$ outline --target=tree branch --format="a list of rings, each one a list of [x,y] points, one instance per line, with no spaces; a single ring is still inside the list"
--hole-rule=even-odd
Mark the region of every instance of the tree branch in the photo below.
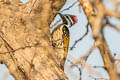
[[[88,34],[89,30],[88,25],[89,27],[89,23],[87,23],[86,28],[87,30],[83,36],[74,42],[74,43],[70,49],[70,50],[74,50],[72,49],[76,47],[74,46],[80,41]]]
[[[114,64],[114,60],[113,59],[110,51],[106,41],[105,42],[104,36],[102,32],[103,31],[103,27],[102,24],[103,26],[102,20],[105,18],[103,17],[107,15],[112,16],[114,16],[118,18],[119,18],[119,15],[109,11],[110,10],[106,10],[104,5],[102,4],[101,0],[97,0],[92,2],[89,1],[91,0],[80,0],[80,3],[88,19],[88,21],[91,26],[92,30],[92,34],[96,44],[100,52],[104,62],[104,64],[109,75],[111,80],[115,80],[113,79],[119,80],[120,78],[118,75],[116,68]],[[96,9],[97,15],[94,11],[94,8],[93,8],[92,4],[93,2]],[[113,14],[108,14],[108,12],[112,13]],[[95,15],[95,16],[93,15],[94,13]]]

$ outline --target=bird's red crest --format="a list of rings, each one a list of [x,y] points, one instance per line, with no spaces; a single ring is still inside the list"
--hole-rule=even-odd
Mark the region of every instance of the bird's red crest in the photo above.
[[[77,23],[77,17],[74,15],[72,15],[73,20],[74,24]]]

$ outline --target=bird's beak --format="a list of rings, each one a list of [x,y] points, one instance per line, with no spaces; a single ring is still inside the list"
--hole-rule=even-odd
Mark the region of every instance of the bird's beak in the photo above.
[[[61,18],[64,24],[65,22],[66,24],[66,20],[65,16],[60,13],[58,13]]]
[[[61,13],[58,13],[61,18],[64,17]]]

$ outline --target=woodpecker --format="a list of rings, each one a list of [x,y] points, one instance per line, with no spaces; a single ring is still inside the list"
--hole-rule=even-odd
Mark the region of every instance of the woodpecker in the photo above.
[[[53,47],[57,48],[64,49],[64,54],[61,56],[63,56],[60,62],[60,66],[64,71],[64,64],[67,56],[69,44],[70,36],[69,28],[70,28],[75,24],[77,23],[77,19],[75,15],[64,14],[58,13],[61,18],[63,23],[59,25],[55,28],[51,34],[52,44]]]

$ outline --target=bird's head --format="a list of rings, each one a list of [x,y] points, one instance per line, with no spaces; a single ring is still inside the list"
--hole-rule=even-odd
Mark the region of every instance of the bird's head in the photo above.
[[[63,22],[63,24],[64,24],[69,28],[73,26],[73,25],[77,23],[77,17],[74,15],[64,14],[58,13],[61,18]]]

